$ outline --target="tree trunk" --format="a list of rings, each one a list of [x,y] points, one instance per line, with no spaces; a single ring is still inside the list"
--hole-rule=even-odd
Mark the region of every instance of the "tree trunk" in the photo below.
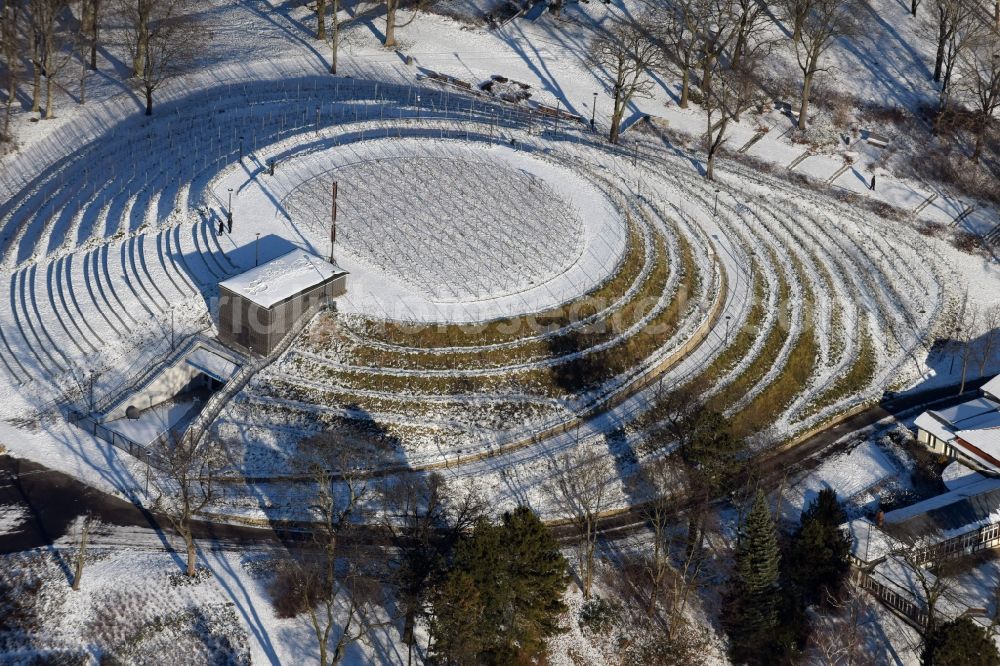
[[[89,516],[83,519],[81,535],[78,551],[76,557],[74,576],[72,585],[72,589],[76,592],[79,588],[83,573],[85,564],[85,558],[90,526],[90,520]]]
[[[93,0],[92,28],[90,48],[90,69],[95,72],[97,68],[97,56],[99,33],[99,16],[100,0]]]
[[[80,94],[79,103],[84,106],[86,102],[86,81],[88,69],[86,64],[81,57],[80,72]]]
[[[141,34],[138,39],[136,55],[133,62],[133,77],[141,77],[142,74],[145,68],[145,60],[144,55],[146,51],[146,45],[148,41],[148,37]]]
[[[39,59],[33,59],[32,62],[33,77],[32,94],[32,106],[31,111],[34,113],[39,113],[41,109],[41,65]]]
[[[52,76],[46,76],[46,104],[45,119],[50,119],[54,118],[54,112],[52,94],[53,80]]]
[[[918,0],[911,0],[911,16],[916,17],[917,13],[918,5]]]
[[[970,357],[972,353],[972,348],[973,340],[971,336],[966,340],[962,360],[962,371],[960,387],[958,395],[962,395],[965,391],[965,387],[967,378],[967,374]]]
[[[690,85],[690,72],[689,68],[685,67],[682,76],[682,86],[679,106],[684,109],[688,108]]]
[[[152,7],[151,2],[154,0],[139,0],[138,8],[136,31],[136,46],[135,57],[133,63],[133,76],[137,77],[141,77],[145,69],[145,55],[148,51],[149,29],[149,17]]]
[[[326,22],[325,18],[326,8],[325,0],[317,0],[316,10],[317,18],[317,31],[316,38],[319,40],[326,40]]]
[[[395,46],[396,42],[394,34],[395,30],[396,16],[398,5],[398,0],[386,0],[386,27],[384,43],[384,47],[391,47]]]
[[[807,129],[807,116],[812,79],[814,74],[810,73],[804,75],[801,98],[800,108],[798,122],[798,129],[803,131]]]
[[[338,0],[332,0],[332,19],[331,28],[332,32],[331,39],[331,59],[330,74],[337,74],[337,69],[339,45],[339,23],[338,14],[340,6]]]
[[[933,81],[939,82],[941,78],[945,49],[947,41],[947,16],[944,9],[939,9],[939,29],[936,54],[935,59],[935,66],[933,76]]]
[[[701,85],[702,96],[707,99],[711,92],[713,72],[714,56],[707,56],[703,64],[703,69]]]
[[[184,538],[186,543],[187,557],[187,568],[186,575],[189,577],[195,577],[196,573],[196,550],[193,535],[189,532],[184,535]]]
[[[620,132],[620,125],[624,111],[624,102],[622,99],[622,92],[620,86],[616,86],[614,94],[613,107],[613,113],[611,119],[611,124],[609,132],[609,143],[617,144]]]
[[[16,80],[14,76],[11,72],[7,92],[8,94],[5,109],[5,114],[3,132],[0,138],[6,139],[9,138],[9,131],[12,114],[12,106],[14,101],[14,97],[16,93]]]

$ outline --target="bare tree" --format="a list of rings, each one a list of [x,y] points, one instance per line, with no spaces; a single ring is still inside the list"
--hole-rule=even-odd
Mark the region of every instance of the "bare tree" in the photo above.
[[[961,362],[961,380],[958,395],[964,393],[968,370],[973,357],[980,330],[980,312],[977,307],[973,306],[967,310],[962,328],[958,332],[959,351]]]
[[[67,18],[71,0],[31,0],[28,6],[30,19],[31,41],[31,57],[33,69],[33,112],[41,112],[41,78],[45,78],[45,119],[54,118],[53,90],[56,77],[72,56],[72,51],[69,47],[74,36],[60,20]]]
[[[798,128],[804,131],[807,127],[807,116],[812,85],[816,74],[828,68],[820,66],[822,57],[838,38],[852,34],[856,28],[855,16],[858,8],[857,0],[802,0],[810,4],[802,22],[799,37],[794,41],[796,59],[803,76],[798,123]]]
[[[144,58],[148,50],[149,28],[153,13],[158,0],[116,0],[116,13],[123,21],[125,34],[127,39],[126,48],[132,60],[132,76],[136,78],[142,76],[145,66]]]
[[[397,15],[399,4],[399,0],[386,0],[386,27],[383,44],[386,48],[390,48],[396,45],[395,31],[397,20]]]
[[[96,62],[99,28],[102,4],[101,0],[80,0],[80,8],[81,16],[77,40],[80,55],[79,102],[82,105],[86,103],[86,83],[88,71],[96,71]]]
[[[340,23],[338,14],[340,9],[340,0],[331,0],[332,7],[331,18],[331,27],[329,41],[331,50],[330,73],[335,75],[337,72],[339,51],[340,45]]]
[[[591,47],[594,58],[599,66],[608,73],[613,94],[613,110],[608,138],[611,143],[618,143],[621,123],[626,109],[635,97],[650,97],[653,89],[653,84],[648,72],[662,65],[663,53],[662,49],[643,26],[649,22],[641,19],[625,20],[614,25],[604,34],[595,39]]]
[[[217,480],[223,462],[222,451],[209,445],[198,445],[189,437],[163,437],[152,452],[158,469],[151,477],[158,492],[154,505],[156,510],[166,516],[176,532],[184,541],[186,549],[186,574],[190,577],[196,576],[196,546],[193,530],[193,522],[197,514],[208,506],[216,497],[218,489]]]
[[[441,474],[415,474],[384,482],[381,494],[383,501],[383,526],[391,536],[396,552],[395,581],[403,614],[403,626],[402,637],[408,648],[407,664],[411,664],[416,640],[416,626],[418,618],[426,616],[429,592],[433,581],[443,570],[447,558],[461,535],[471,529],[476,521],[487,513],[487,504],[475,490],[471,490],[456,498],[452,496]]]
[[[791,39],[794,43],[800,39],[802,26],[811,8],[811,0],[779,0],[778,7],[781,15],[791,27]]]
[[[704,531],[700,530],[696,533],[687,532],[680,543],[674,525],[682,515],[681,507],[678,502],[678,490],[683,490],[683,475],[676,460],[666,457],[659,457],[643,467],[642,475],[652,499],[643,507],[643,515],[652,532],[653,540],[653,551],[644,559],[649,593],[646,610],[647,616],[652,617],[657,609],[659,600],[666,594],[667,608],[667,636],[672,642],[685,627],[685,617],[690,597],[701,576],[705,560]],[[672,557],[676,546],[682,546],[682,553],[675,567]],[[694,511],[701,511],[705,507],[696,507]]]
[[[89,67],[91,71],[97,71],[97,56],[99,45],[100,26],[103,19],[104,0],[82,0],[82,32],[84,36],[83,42],[89,50]]]
[[[326,30],[326,0],[316,0],[316,9],[315,9],[317,21],[316,39],[325,41],[327,37]]]
[[[698,60],[699,35],[703,32],[707,16],[708,3],[701,0],[679,0],[658,13],[656,19],[660,26],[659,37],[664,51],[662,63],[664,67],[681,78],[681,88],[679,104],[680,108],[687,108],[689,104],[691,73]]]
[[[320,554],[317,562],[299,568],[309,592],[308,615],[318,646],[321,666],[340,663],[350,645],[366,637],[375,626],[385,623],[378,617],[382,597],[381,566],[377,552],[370,549],[363,554],[352,547],[350,537],[370,516],[370,508],[376,489],[367,472],[377,458],[378,451],[361,444],[347,441],[329,430],[301,443],[297,463],[308,471],[316,488],[311,507],[316,518],[313,531],[313,547]]]
[[[79,590],[84,570],[89,536],[92,528],[97,522],[96,518],[92,513],[88,513],[80,519],[80,535],[76,552],[74,558],[74,573],[72,583],[72,589],[75,591]]]
[[[544,488],[562,515],[567,516],[580,534],[581,540],[578,546],[578,564],[582,591],[586,599],[590,597],[594,571],[599,519],[605,507],[615,476],[614,470],[607,458],[591,450],[582,450],[578,447],[573,451],[558,457],[552,463],[553,475]]]
[[[0,56],[3,60],[3,67],[0,71],[4,76],[5,103],[3,129],[0,133],[0,142],[10,141],[10,123],[21,69],[20,64],[21,51],[23,47],[19,32],[19,22],[21,15],[19,2],[6,2],[0,11]]]
[[[719,60],[727,50],[735,37],[735,13],[729,0],[700,0],[706,3],[707,19],[699,36],[698,44],[699,66],[701,70],[700,88],[704,97],[710,96],[712,89],[712,85]]]
[[[134,3],[127,0],[119,0],[119,11],[125,20],[125,44],[136,67],[135,80],[138,87],[144,92],[146,102],[145,115],[153,115],[153,94],[165,81],[184,72],[192,66],[204,41],[204,31],[199,21],[191,14],[192,0],[158,0],[153,5],[144,0]]]
[[[871,611],[870,605],[859,589],[852,585],[845,585],[845,593],[839,597],[827,591],[825,604],[831,611],[818,615],[813,624],[806,652],[816,655],[819,663],[835,666],[851,666],[868,663],[869,658],[864,642],[864,626],[866,618]]]
[[[997,341],[1000,336],[1000,304],[996,304],[986,309],[983,316],[983,346],[981,354],[979,370],[979,375],[983,376],[986,370],[986,367],[991,360],[994,353]]]
[[[705,177],[709,180],[714,180],[715,159],[724,142],[731,121],[738,122],[742,114],[755,100],[760,88],[757,75],[765,54],[773,41],[767,37],[766,15],[763,10],[763,6],[754,0],[732,0],[719,12],[714,20],[718,30],[725,30],[727,35],[724,39],[717,36],[727,49],[712,56],[702,86],[707,125],[705,138],[707,157]]]
[[[993,123],[1000,107],[1000,38],[985,31],[978,36],[961,57],[960,62],[960,87],[966,99],[971,103],[975,118],[974,123],[975,144],[971,159],[977,163],[981,155],[986,135]]]
[[[938,13],[938,39],[935,59],[934,80],[940,82],[938,125],[950,106],[953,74],[960,58],[971,44],[976,43],[985,30],[977,13],[977,9],[971,0],[935,0]]]

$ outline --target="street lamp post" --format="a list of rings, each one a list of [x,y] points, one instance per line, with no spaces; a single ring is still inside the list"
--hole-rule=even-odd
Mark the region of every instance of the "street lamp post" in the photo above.
[[[725,316],[726,324],[726,334],[725,341],[728,346],[728,344],[730,331],[730,325],[731,315],[727,315]]]
[[[259,244],[260,232],[256,233],[255,248],[255,266],[259,266]]]
[[[715,195],[714,206],[713,215],[717,215],[718,201],[720,189],[715,189]]]
[[[240,135],[239,140],[239,159],[241,163],[244,156],[244,137]]]
[[[233,188],[228,188],[228,201],[227,216],[228,230],[231,234],[232,230],[233,219],[232,202],[232,196]]]
[[[595,92],[593,93],[592,116],[590,121],[590,125],[593,131],[595,127],[596,109],[596,105],[598,94],[599,93]]]

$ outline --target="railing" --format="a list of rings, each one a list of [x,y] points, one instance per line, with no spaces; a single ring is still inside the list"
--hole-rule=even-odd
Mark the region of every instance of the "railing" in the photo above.
[[[122,404],[128,397],[150,385],[164,370],[175,364],[199,345],[210,348],[216,353],[222,353],[222,345],[212,339],[198,333],[192,335],[163,360],[155,364],[139,375],[135,381],[122,384],[114,395],[105,397],[93,411],[96,414],[105,415]],[[237,365],[243,365],[236,355],[226,348],[226,352],[230,361]]]
[[[157,458],[154,452],[156,446],[166,440],[170,435],[169,431],[162,432],[150,445],[143,445],[100,423],[90,415],[74,410],[69,415],[70,421],[90,434],[108,443],[155,468],[160,469]]]
[[[99,401],[95,401],[91,411],[97,413],[103,413],[118,405],[127,395],[147,385],[165,368],[176,361],[179,357],[188,351],[193,344],[203,337],[201,331],[189,335],[182,339],[180,344],[176,346],[169,356],[162,360],[149,365],[123,380],[105,394]]]
[[[320,299],[304,311],[289,331],[269,354],[244,365],[238,373],[226,383],[224,387],[210,397],[196,419],[192,423],[185,433],[196,445],[200,444],[207,431],[217,418],[230,399],[243,389],[252,377],[269,365],[287,350],[308,324],[318,313],[335,303],[332,299]]]

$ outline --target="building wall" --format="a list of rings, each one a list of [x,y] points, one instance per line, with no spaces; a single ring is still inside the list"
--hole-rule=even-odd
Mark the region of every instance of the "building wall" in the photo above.
[[[220,286],[219,339],[228,344],[233,344],[260,354],[269,354],[292,328],[297,320],[318,300],[337,297],[345,293],[347,275],[339,275],[269,308],[262,307]]]

